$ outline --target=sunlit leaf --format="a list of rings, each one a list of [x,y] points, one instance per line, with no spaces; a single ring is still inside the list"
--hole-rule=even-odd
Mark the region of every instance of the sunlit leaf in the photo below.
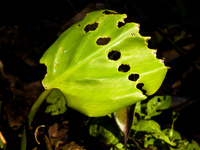
[[[186,142],[183,144],[178,146],[177,150],[179,149],[190,150],[200,150],[200,148],[197,142],[192,140],[192,142],[191,143],[187,142],[186,144]],[[173,149],[172,147],[171,149]]]
[[[142,109],[146,110],[146,103],[142,104],[140,103],[142,102],[137,102],[136,105],[135,110],[135,114],[136,114],[140,115],[137,117],[142,117],[146,116],[146,113],[142,111],[144,110]]]
[[[154,145],[154,142],[157,140],[152,136],[154,135],[150,135],[146,134],[144,140],[144,147],[147,148],[150,146]],[[156,146],[155,145],[155,147],[156,147]]]
[[[169,137],[171,141],[174,141],[178,144],[174,147],[170,147],[170,150],[183,150],[181,149],[188,150],[200,150],[200,147],[196,141],[194,141],[190,142],[185,139],[182,139],[182,138],[179,132],[178,132],[174,130],[173,129],[173,133],[172,138],[170,135],[171,129],[164,129],[162,132]]]
[[[169,146],[170,150],[200,150],[200,148],[199,144],[195,141],[192,140],[191,144],[189,141],[183,140],[177,141],[178,145],[175,147],[170,147]]]
[[[150,119],[151,117],[156,116],[162,113],[161,112],[161,111],[169,108],[171,104],[171,96],[154,96],[153,98],[148,101],[147,106],[147,116],[145,116],[145,119]]]
[[[171,141],[175,141],[176,140],[177,141],[182,139],[182,138],[179,132],[178,132],[174,130],[173,131],[173,136],[170,136],[171,129],[164,129],[162,132],[169,137]]]
[[[133,130],[147,132],[147,133],[151,133],[152,136],[157,139],[162,140],[171,145],[171,146],[175,146],[177,144],[175,143],[169,139],[169,137],[162,132],[159,124],[156,122],[152,120],[142,120],[140,121],[135,125],[133,126]]]
[[[147,41],[150,37],[141,36],[139,32],[139,25],[136,23],[125,23],[126,14],[119,14],[113,11],[107,10],[99,10],[88,14],[83,20],[73,25],[60,36],[56,41],[44,54],[40,61],[47,66],[47,74],[42,82],[45,89],[50,89],[57,88],[63,93],[67,101],[68,106],[86,115],[98,117],[103,116],[121,109],[142,100],[146,99],[146,95],[150,95],[156,92],[161,85],[167,71],[167,69],[162,62],[154,56],[155,50],[152,50],[147,47]]]
[[[171,129],[169,133],[170,140],[173,136],[174,137],[173,133],[174,135],[174,124],[177,119],[179,115],[179,113],[175,112],[173,112],[172,118],[172,122]]]

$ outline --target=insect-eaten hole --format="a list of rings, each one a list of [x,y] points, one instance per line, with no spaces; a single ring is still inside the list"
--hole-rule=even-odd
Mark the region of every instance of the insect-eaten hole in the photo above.
[[[137,81],[139,78],[139,74],[130,74],[128,77],[129,80],[133,81]]]
[[[118,60],[121,56],[121,53],[119,51],[113,50],[108,53],[108,57],[110,60],[114,60],[114,61]]]
[[[125,25],[125,23],[120,21],[119,21],[117,25],[118,27],[119,28],[120,28]]]
[[[109,37],[105,37],[103,38],[98,38],[96,42],[98,46],[99,45],[106,45],[110,42],[111,38]]]
[[[143,89],[144,84],[143,83],[139,83],[136,85],[136,89],[137,88],[142,91],[142,92],[145,96],[147,92],[145,92],[147,91]]]
[[[102,14],[110,15],[111,14],[119,14],[117,12],[105,10],[105,11],[102,12]]]
[[[99,23],[95,22],[91,24],[87,24],[89,25],[85,26],[84,30],[87,34],[87,32],[96,30],[98,26],[98,24]]]
[[[130,66],[126,64],[122,64],[118,67],[118,71],[123,72],[128,72],[130,70]]]
[[[159,98],[156,100],[159,102],[161,102],[161,99]]]

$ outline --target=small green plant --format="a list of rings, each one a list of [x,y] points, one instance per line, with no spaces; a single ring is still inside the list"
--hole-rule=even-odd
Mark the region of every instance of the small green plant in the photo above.
[[[174,123],[178,116],[177,114],[173,112],[172,123],[172,127],[162,130],[159,124],[151,118],[155,116],[160,115],[162,111],[169,108],[171,103],[171,96],[155,96],[147,102],[144,103],[138,102],[136,106],[135,113],[137,116],[134,120],[134,124],[132,127],[128,143],[127,144],[127,150],[137,149],[139,150],[143,149],[154,150],[159,149],[180,150],[184,149],[185,150],[199,150],[200,148],[197,142],[193,141],[190,143],[186,140],[182,139],[181,135],[173,129]],[[95,118],[92,122],[90,126],[89,132],[91,136],[101,138],[103,142],[101,147],[109,147],[108,150],[124,150],[123,137],[122,133],[117,132],[118,127],[114,123],[113,118],[108,116],[101,118]]]
[[[124,19],[128,16],[124,14],[118,14],[117,12],[109,10],[101,10],[89,13],[82,21],[75,24],[65,31],[47,51],[46,51],[39,62],[46,65],[47,69],[47,73],[42,82],[45,89],[35,102],[31,109],[28,119],[28,126],[30,127],[36,112],[45,99],[47,103],[46,113],[50,113],[54,115],[62,114],[69,107],[82,113],[90,117],[99,117],[107,115],[114,112],[114,118],[118,121],[117,125],[122,125],[121,129],[125,137],[125,150],[126,148],[126,142],[129,136],[132,126],[133,120],[127,117],[133,118],[134,111],[137,112],[139,103],[140,102],[156,92],[161,85],[165,77],[168,68],[163,64],[162,60],[157,59],[155,55],[156,51],[148,48],[147,43],[148,37],[142,36],[139,32],[139,24],[135,23],[125,23]],[[151,137],[159,136],[166,142],[174,147],[175,143],[171,141],[161,131]],[[159,114],[148,106],[147,111],[146,119]],[[22,150],[26,150],[26,130],[24,130],[22,142]],[[112,136],[114,145],[119,142],[114,136]],[[165,104],[160,106],[158,103],[160,110],[165,109]],[[123,147],[123,144],[117,144],[118,149]],[[102,128],[100,128],[101,131],[108,133]],[[120,137],[122,132],[117,131]],[[90,130],[95,130],[93,125]],[[147,124],[154,123],[149,121]],[[128,112],[133,115],[127,115]],[[125,122],[122,121],[125,116]],[[155,129],[153,130],[159,130],[159,127]],[[91,132],[94,136],[96,133]],[[136,107],[133,106],[137,103]],[[137,122],[141,124],[142,122]]]

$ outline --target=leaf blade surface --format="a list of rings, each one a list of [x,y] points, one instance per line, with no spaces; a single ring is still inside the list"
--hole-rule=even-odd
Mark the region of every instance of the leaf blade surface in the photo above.
[[[99,116],[103,116],[145,99],[146,97],[141,90],[137,88],[138,83],[142,83],[147,95],[153,94],[160,86],[165,76],[167,70],[165,66],[153,55],[151,50],[147,47],[146,40],[150,37],[144,37],[139,34],[139,25],[135,23],[128,23],[119,28],[117,23],[123,22],[126,17],[126,14],[105,14],[103,9],[88,14],[85,19],[75,24],[63,33],[57,40],[45,53],[39,62],[46,64],[47,68],[47,74],[42,82],[45,88],[48,89],[57,88],[63,93],[67,101],[68,106],[86,115],[95,117]],[[107,55],[112,51],[116,51],[120,53],[120,58],[114,60]],[[98,24],[95,30],[93,29],[86,32],[85,29],[90,24]],[[129,76],[136,74],[139,76],[137,80],[131,80]],[[122,71],[118,68],[121,66],[125,66],[126,71]]]

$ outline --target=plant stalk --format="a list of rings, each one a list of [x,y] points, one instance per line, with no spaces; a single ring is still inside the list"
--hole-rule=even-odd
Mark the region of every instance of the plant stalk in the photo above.
[[[44,101],[48,95],[52,92],[53,89],[49,89],[51,90],[44,90],[33,105],[29,113],[28,118],[28,123],[29,127],[30,127],[34,117],[37,110]]]
[[[49,94],[51,93],[53,89],[49,89],[51,90],[44,90],[33,105],[29,113],[28,118],[28,126],[30,129],[31,124],[36,113],[36,112],[41,105]],[[21,150],[26,150],[26,140],[27,142],[26,135],[26,128],[24,128],[22,139],[21,144]]]

